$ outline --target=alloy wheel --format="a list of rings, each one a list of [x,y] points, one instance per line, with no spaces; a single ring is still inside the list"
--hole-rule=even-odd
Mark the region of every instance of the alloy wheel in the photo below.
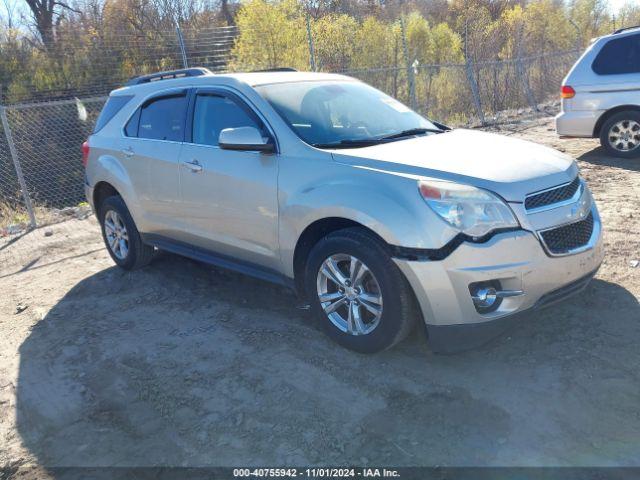
[[[105,216],[104,225],[107,243],[112,253],[120,260],[126,259],[129,251],[129,236],[125,225],[120,215],[115,210],[108,210]]]
[[[317,293],[322,309],[330,321],[340,330],[351,335],[365,335],[370,333],[379,325],[383,309],[383,300],[379,283],[369,268],[360,260],[353,256],[345,254],[334,254],[327,258],[320,266],[317,277]]]
[[[634,120],[623,120],[614,124],[610,129],[608,135],[609,144],[616,150],[623,152],[628,152],[634,150],[640,146],[640,123]]]

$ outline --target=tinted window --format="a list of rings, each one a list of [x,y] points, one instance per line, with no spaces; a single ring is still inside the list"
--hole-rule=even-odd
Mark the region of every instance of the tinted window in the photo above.
[[[130,119],[127,123],[125,127],[125,135],[129,137],[138,137],[138,130],[140,115],[140,108],[138,108],[135,113]]]
[[[98,118],[95,126],[94,133],[98,132],[134,97],[132,96],[113,96],[109,97],[102,110]]]
[[[640,73],[640,35],[631,35],[620,38],[611,40],[605,44],[597,56],[592,67],[595,73],[602,75]]]
[[[233,100],[227,97],[215,95],[197,95],[195,103],[193,125],[193,143],[200,144],[217,146],[219,138],[220,131],[227,128],[233,128],[250,126],[255,128],[262,129],[258,123],[248,111]]]
[[[138,131],[138,137],[152,139],[176,141],[183,141],[186,106],[186,94],[162,97],[151,101],[142,106],[141,110]]]

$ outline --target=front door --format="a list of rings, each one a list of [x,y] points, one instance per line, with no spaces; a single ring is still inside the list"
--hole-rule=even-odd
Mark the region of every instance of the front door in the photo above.
[[[264,124],[253,110],[239,97],[223,90],[197,90],[189,112],[187,139],[182,149],[180,159],[180,179],[183,220],[187,225],[188,242],[208,250],[256,265],[273,269],[279,269],[278,238],[277,155],[260,153],[256,151],[235,151],[221,149],[218,144],[219,132],[226,128],[249,126],[257,128],[265,135],[269,135]]]

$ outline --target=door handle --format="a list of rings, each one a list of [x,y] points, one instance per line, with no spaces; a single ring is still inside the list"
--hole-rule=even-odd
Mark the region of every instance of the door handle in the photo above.
[[[133,150],[130,146],[122,150],[122,153],[126,156],[124,157],[128,157],[128,158],[134,155],[134,151]]]
[[[195,159],[191,161],[186,161],[182,164],[194,173],[197,173],[203,171],[203,166]]]

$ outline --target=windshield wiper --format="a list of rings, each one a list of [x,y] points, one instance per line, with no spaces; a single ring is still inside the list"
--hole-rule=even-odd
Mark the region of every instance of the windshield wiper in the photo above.
[[[337,148],[355,148],[371,146],[401,138],[429,133],[443,133],[448,130],[444,130],[431,128],[413,128],[386,136],[373,138],[359,139],[346,139],[333,143],[317,143],[312,145],[317,148]]]
[[[369,139],[345,139],[338,142],[330,143],[315,143],[311,145],[315,147],[323,149],[354,148],[365,147],[375,145],[384,142],[385,139],[371,138]]]
[[[443,133],[447,130],[436,129],[430,128],[414,128],[406,130],[393,134],[387,136],[379,137],[378,140],[389,140],[411,136],[419,135],[426,133]]]

